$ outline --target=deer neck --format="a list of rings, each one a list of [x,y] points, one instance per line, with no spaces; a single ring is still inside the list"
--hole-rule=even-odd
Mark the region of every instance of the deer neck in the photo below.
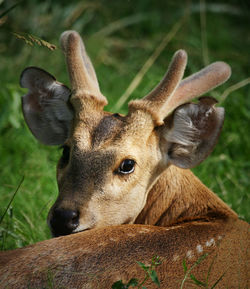
[[[225,203],[203,184],[201,182],[191,171],[178,168],[174,166],[169,166],[160,176],[149,192],[146,204],[142,211],[134,222],[137,224],[145,224],[161,226],[167,226],[194,220],[207,220],[232,217],[237,218],[236,213],[229,208]]]

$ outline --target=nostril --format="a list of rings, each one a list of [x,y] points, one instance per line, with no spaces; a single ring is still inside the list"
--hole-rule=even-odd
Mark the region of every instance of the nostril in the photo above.
[[[72,214],[71,219],[70,221],[69,219],[69,224],[73,230],[76,229],[79,224],[79,214],[78,212],[74,212],[74,214]]]
[[[73,210],[69,210],[56,208],[53,213],[53,217],[67,221],[73,220],[74,219],[78,219],[79,214],[78,211]]]
[[[55,236],[66,235],[71,233],[78,227],[79,223],[79,212],[75,210],[68,210],[59,208],[55,208],[53,212],[52,217],[50,221],[50,224],[52,231]]]
[[[79,213],[78,212],[74,212],[74,214],[72,214],[72,216],[71,220],[73,224],[77,224],[75,223],[79,224]]]

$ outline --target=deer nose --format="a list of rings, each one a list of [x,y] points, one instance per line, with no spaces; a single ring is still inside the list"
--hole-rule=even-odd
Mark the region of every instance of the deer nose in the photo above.
[[[53,211],[52,216],[50,221],[50,225],[53,236],[57,237],[59,236],[71,234],[78,226],[79,224],[79,212],[74,210],[70,210],[58,208],[55,208]]]

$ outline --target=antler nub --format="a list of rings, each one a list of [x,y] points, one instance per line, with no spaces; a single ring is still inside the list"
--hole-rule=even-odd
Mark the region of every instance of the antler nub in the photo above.
[[[60,40],[62,49],[65,54],[70,78],[71,82],[72,90],[73,94],[70,101],[74,103],[74,99],[78,99],[83,98],[82,102],[85,102],[86,98],[90,98],[103,106],[107,104],[106,98],[101,94],[95,71],[91,62],[86,52],[85,47],[79,34],[75,31],[65,31],[61,36]],[[77,101],[77,105],[79,104]]]
[[[156,125],[162,125],[164,117],[166,108],[165,107],[168,100],[173,94],[176,88],[181,80],[182,79],[187,62],[187,53],[183,50],[178,50],[175,54],[170,64],[169,68],[164,77],[158,85],[146,96],[140,100],[131,101],[129,104],[130,113],[131,111],[140,109],[150,113],[151,114]]]
[[[199,72],[195,73],[181,81],[180,85],[171,99],[169,99],[168,106],[167,114],[171,113],[176,107],[189,101],[195,98],[200,96],[225,82],[231,75],[231,68],[227,63],[220,61],[211,64],[199,71]]]
[[[216,62],[209,65],[200,71],[186,78],[180,82],[183,75],[187,60],[187,56],[185,50],[178,50],[175,54],[171,63],[169,69],[163,79],[153,91],[141,100],[136,100],[129,103],[130,112],[132,112],[139,109],[151,114],[153,120],[156,126],[163,124],[164,119],[179,106],[190,101],[195,98],[205,93],[226,81],[231,76],[231,69],[229,65],[223,62]]]

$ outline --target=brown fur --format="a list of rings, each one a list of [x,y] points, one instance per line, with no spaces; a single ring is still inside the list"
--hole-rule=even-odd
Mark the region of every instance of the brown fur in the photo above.
[[[65,141],[69,154],[67,162],[62,158],[58,165],[58,175],[59,196],[51,210],[48,219],[52,217],[54,208],[78,211],[80,224],[76,231],[87,231],[42,242],[24,248],[0,253],[0,288],[110,288],[113,283],[121,279],[126,283],[133,277],[143,280],[144,274],[135,261],[139,261],[149,264],[153,256],[159,256],[163,262],[157,269],[162,288],[179,288],[184,281],[183,259],[189,267],[194,266],[191,273],[199,280],[207,283],[209,289],[218,282],[218,288],[248,288],[248,268],[249,226],[246,222],[240,221],[235,213],[193,175],[191,171],[175,167],[171,163],[184,167],[191,167],[204,159],[212,149],[218,138],[223,121],[223,109],[216,109],[214,105],[215,101],[208,98],[201,100],[198,105],[179,105],[225,81],[230,74],[230,69],[225,63],[215,63],[178,84],[181,79],[186,63],[186,54],[182,51],[177,53],[173,60],[168,73],[156,89],[142,100],[131,102],[128,116],[113,115],[102,110],[107,100],[101,95],[94,70],[78,34],[74,32],[65,32],[61,38],[63,49],[66,54],[73,91],[70,101],[74,109],[74,117],[68,137]],[[124,159],[134,159],[135,167],[133,173],[121,175],[118,169]],[[40,70],[34,69],[23,74],[24,87],[31,87],[32,73]],[[182,288],[197,288],[189,277]],[[150,289],[156,287],[149,282],[144,285]],[[205,253],[209,253],[203,261],[199,260]],[[50,143],[45,134],[42,139]],[[168,114],[178,107],[172,116]],[[138,223],[133,225],[120,225],[129,223]],[[39,136],[39,126],[35,133]],[[197,259],[202,262],[195,265]],[[176,126],[180,130],[174,132]],[[174,153],[177,146],[178,152]]]
[[[205,186],[201,182],[190,170],[185,170],[172,166],[163,172],[158,180],[149,193],[147,202],[142,211],[135,221],[138,224],[145,224],[161,226],[167,226],[197,219],[207,219],[207,220],[215,218],[237,218],[237,215],[220,199],[210,190]]]
[[[152,257],[158,255],[163,263],[156,269],[161,283],[161,288],[175,289],[180,287],[185,275],[182,263],[185,259],[189,269],[205,253],[210,254],[190,272],[198,279],[204,282],[207,276],[209,289],[218,279],[222,277],[217,288],[247,288],[247,280],[249,269],[247,264],[249,239],[249,226],[238,220],[233,220],[225,222],[217,220],[213,222],[197,221],[167,228],[137,225],[127,225],[97,229],[41,242],[25,248],[0,253],[0,264],[1,288],[19,289],[24,288],[65,288],[110,288],[113,283],[121,279],[126,282],[135,277],[143,280],[144,274],[135,261],[140,261],[150,265]],[[183,288],[197,288],[188,277]],[[144,285],[148,288],[156,288],[151,281]]]

